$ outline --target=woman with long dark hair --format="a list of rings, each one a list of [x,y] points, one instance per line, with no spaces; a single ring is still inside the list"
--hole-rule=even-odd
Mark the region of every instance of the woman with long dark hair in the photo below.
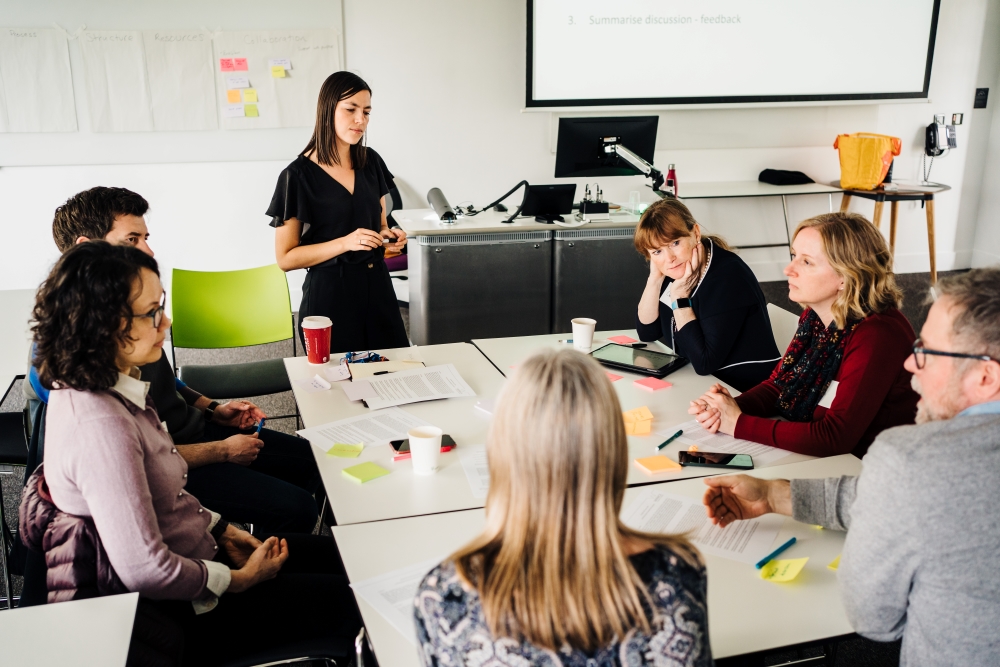
[[[300,321],[309,316],[326,316],[332,320],[331,353],[408,346],[408,340],[383,256],[386,249],[401,250],[407,241],[404,231],[387,227],[385,196],[389,191],[381,157],[364,143],[371,110],[371,88],[356,74],[340,71],[329,76],[320,89],[314,133],[304,150],[280,175],[267,215],[276,231],[275,251],[278,265],[285,271],[304,268],[308,270],[299,311]]]

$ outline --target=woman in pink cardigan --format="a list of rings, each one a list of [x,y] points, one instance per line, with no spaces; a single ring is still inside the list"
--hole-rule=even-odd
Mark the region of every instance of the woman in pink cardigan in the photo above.
[[[47,414],[44,472],[53,503],[62,512],[92,520],[113,569],[128,591],[135,591],[184,629],[184,664],[210,664],[275,648],[290,641],[351,636],[361,627],[333,539],[307,535],[270,536],[263,541],[231,525],[185,491],[187,468],[158,415],[136,368],[159,359],[170,320],[164,313],[165,296],[155,260],[134,248],[93,242],[79,245],[63,255],[39,291],[34,312],[35,359],[43,385],[52,389]]]

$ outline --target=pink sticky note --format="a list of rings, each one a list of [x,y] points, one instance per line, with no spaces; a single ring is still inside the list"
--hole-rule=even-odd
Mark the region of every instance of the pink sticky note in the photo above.
[[[219,60],[220,66],[220,70],[224,72],[228,72],[235,71],[233,59],[231,58],[222,58]]]
[[[622,379],[622,376],[611,373],[606,371],[606,373],[610,381],[613,382]]]
[[[651,391],[655,391],[668,388],[672,386],[672,384],[657,378],[651,377],[634,381],[634,385],[641,388]]]
[[[623,335],[611,337],[608,340],[615,343],[624,344],[629,344],[639,342],[630,337]]]
[[[233,71],[248,71],[247,58],[233,58]]]

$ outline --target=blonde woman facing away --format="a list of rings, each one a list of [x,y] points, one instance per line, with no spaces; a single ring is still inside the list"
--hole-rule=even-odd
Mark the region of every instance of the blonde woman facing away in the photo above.
[[[486,527],[483,533],[424,577],[415,600],[416,625],[423,665],[560,666],[660,665],[695,666],[712,665],[707,626],[706,573],[697,551],[682,537],[644,533],[627,528],[619,519],[629,460],[620,406],[615,392],[598,363],[575,351],[542,352],[521,365],[502,392],[488,440],[490,487],[486,505]]]

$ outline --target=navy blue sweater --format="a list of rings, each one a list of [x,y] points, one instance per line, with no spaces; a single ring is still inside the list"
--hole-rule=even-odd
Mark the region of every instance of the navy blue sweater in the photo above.
[[[661,301],[659,305],[660,319],[645,325],[636,317],[636,329],[642,341],[662,340],[677,353],[688,359],[699,375],[712,375],[742,392],[766,380],[781,356],[775,344],[766,307],[766,301],[754,274],[744,261],[734,253],[714,246],[707,271],[691,297],[696,319],[674,332],[673,310]],[[673,279],[667,277],[661,288],[661,296]]]

